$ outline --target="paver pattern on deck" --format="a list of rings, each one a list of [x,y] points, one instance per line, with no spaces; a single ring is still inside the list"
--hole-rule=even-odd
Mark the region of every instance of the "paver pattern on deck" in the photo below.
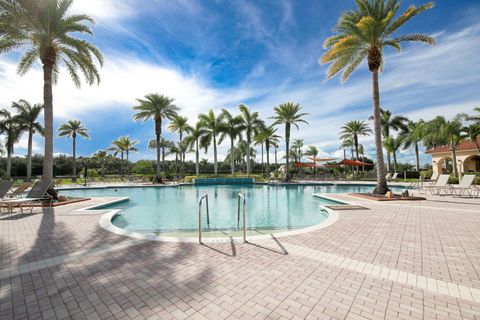
[[[74,212],[77,209],[105,201],[98,199],[30,214],[0,215],[0,319],[480,319],[480,200],[433,197],[429,201],[388,203],[370,201],[342,195],[334,196],[364,206],[370,210],[349,210],[338,212],[339,220],[327,228],[298,235],[261,240],[251,239],[250,243],[209,243],[205,244],[141,241],[107,232],[97,224],[102,212]]]

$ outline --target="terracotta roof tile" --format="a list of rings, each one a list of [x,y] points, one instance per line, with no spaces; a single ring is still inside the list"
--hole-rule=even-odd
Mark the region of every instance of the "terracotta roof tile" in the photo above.
[[[475,143],[471,140],[466,140],[457,145],[457,151],[475,150],[479,150],[478,149]],[[426,151],[427,154],[452,152],[450,146],[440,146],[442,147],[433,148]],[[480,137],[477,137],[477,142],[480,146]]]

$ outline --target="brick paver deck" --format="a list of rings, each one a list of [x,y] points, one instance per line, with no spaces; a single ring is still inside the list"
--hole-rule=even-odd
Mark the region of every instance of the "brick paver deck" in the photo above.
[[[99,227],[98,222],[101,212],[74,212],[78,209],[106,200],[98,199],[25,215],[13,214],[0,216],[0,319],[480,319],[480,200],[431,197],[429,201],[388,203],[367,201],[343,195],[334,195],[342,199],[360,204],[370,210],[341,211],[337,222],[327,228],[304,234],[263,240],[252,239],[249,244],[227,243],[204,244],[143,241],[113,234]]]

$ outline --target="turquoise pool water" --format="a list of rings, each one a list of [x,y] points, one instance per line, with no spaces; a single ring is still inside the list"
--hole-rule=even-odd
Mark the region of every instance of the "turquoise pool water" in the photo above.
[[[251,229],[290,229],[301,228],[318,224],[326,219],[328,214],[318,206],[325,204],[333,204],[329,200],[313,197],[314,193],[370,192],[373,187],[367,186],[286,186],[252,185],[220,185],[218,186],[143,187],[88,189],[63,190],[59,193],[70,196],[85,197],[105,196],[130,197],[130,201],[109,206],[108,208],[123,209],[111,222],[116,226],[127,230],[141,232],[152,232],[185,231],[198,229],[198,202],[203,194],[208,194],[210,213],[210,229],[234,229],[237,225],[237,198],[239,191],[245,195],[247,203],[247,226]],[[207,228],[205,206],[203,208],[203,226]]]

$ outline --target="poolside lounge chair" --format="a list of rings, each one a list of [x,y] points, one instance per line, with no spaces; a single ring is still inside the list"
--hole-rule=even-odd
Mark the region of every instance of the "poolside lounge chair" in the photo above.
[[[25,193],[28,188],[32,185],[32,182],[25,182],[19,186],[9,193],[6,195],[10,198],[16,198]]]
[[[6,196],[11,187],[12,187],[13,183],[12,181],[6,180],[1,180],[0,183],[0,199]]]
[[[447,185],[448,184],[449,176],[448,174],[442,174],[437,180],[435,184],[434,185],[424,186],[423,187],[419,189],[419,193],[427,193],[427,191],[429,191],[433,194],[435,194],[439,195],[442,191],[446,194],[448,194],[449,193]]]
[[[465,193],[469,195],[469,197],[473,197],[475,193],[479,194],[478,193],[475,187],[473,187],[473,182],[475,178],[475,175],[464,175],[458,185],[459,186],[452,186],[454,185],[449,186],[449,191],[450,191],[452,195],[459,196],[463,196]]]
[[[389,181],[397,181],[398,179],[398,174],[396,171],[391,177]]]
[[[30,206],[30,214],[33,210],[34,204],[41,201],[43,207],[43,201],[48,200],[51,205],[53,198],[49,195],[47,195],[47,189],[51,186],[52,182],[47,182],[37,181],[33,186],[26,196],[25,198],[9,199],[0,201],[0,211],[4,205],[8,208],[9,212],[12,212],[14,206],[19,206],[22,214],[23,212],[23,206],[26,205]]]

